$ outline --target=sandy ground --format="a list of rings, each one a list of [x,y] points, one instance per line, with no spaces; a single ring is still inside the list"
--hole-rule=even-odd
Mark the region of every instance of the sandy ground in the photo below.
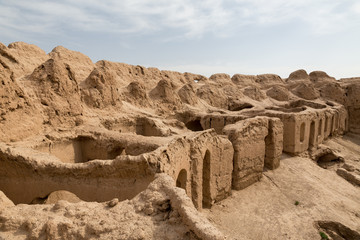
[[[232,196],[215,205],[211,210],[203,210],[209,220],[231,239],[321,239],[319,232],[315,225],[315,221],[323,220],[339,222],[356,231],[360,232],[360,188],[353,185],[337,175],[335,171],[321,168],[313,161],[307,158],[293,157],[283,154],[280,168],[273,171],[265,171],[261,181],[241,191],[234,191]],[[360,156],[359,136],[352,135],[332,139],[325,143],[339,151],[346,156],[352,156],[352,160]],[[297,200],[300,205],[294,205]]]

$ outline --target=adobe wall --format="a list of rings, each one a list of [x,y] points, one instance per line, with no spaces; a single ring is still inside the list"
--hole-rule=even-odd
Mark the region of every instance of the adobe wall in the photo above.
[[[348,122],[348,126],[349,130],[355,133],[360,133],[360,86],[358,83],[358,78],[357,80],[351,81],[344,81],[344,82],[343,86],[346,91],[346,98],[345,105],[348,112],[349,117]]]
[[[30,203],[37,198],[44,198],[50,193],[59,190],[66,190],[75,194],[84,201],[105,201],[117,198],[120,200],[131,199],[137,194],[145,189],[154,180],[155,169],[151,169],[146,159],[141,156],[121,156],[112,161],[101,161],[97,160],[85,163],[63,163],[56,157],[45,153],[41,153],[31,149],[23,148],[10,147],[4,144],[0,144],[0,189],[15,203]]]
[[[234,167],[232,179],[232,185],[233,189],[238,190],[242,189],[258,181],[262,176],[264,166],[265,150],[265,138],[268,134],[269,121],[267,117],[256,117],[240,121],[232,125],[228,125],[224,128],[224,132],[232,143],[234,148]]]
[[[307,150],[310,148],[316,147],[329,137],[330,135],[342,134],[347,131],[348,116],[345,107],[341,105],[334,105],[334,106],[321,109],[308,109],[298,112],[280,112],[268,111],[266,115],[280,118],[284,125],[283,146],[284,152],[292,153],[296,154]]]
[[[201,116],[201,125],[202,125],[204,129],[209,129],[214,128],[215,130],[218,134],[222,134],[223,133],[223,129],[226,125],[233,124],[239,121],[246,119],[247,117],[243,115],[220,114],[206,114],[208,115]]]
[[[281,120],[277,118],[269,118],[268,127],[268,134],[265,138],[265,157],[264,161],[265,167],[272,170],[278,168],[280,165],[280,159],[282,154],[283,148],[283,124]]]
[[[192,133],[175,139],[166,146],[162,147],[152,153],[146,154],[151,158],[156,159],[159,165],[159,171],[166,173],[176,181],[178,187],[184,188],[188,196],[192,199],[195,206],[199,209],[206,207],[211,207],[212,204],[225,198],[231,194],[231,184],[233,164],[232,162],[233,156],[233,150],[232,145],[229,140],[218,136],[214,130],[207,130],[205,131]],[[182,177],[186,175],[186,182],[183,183]]]

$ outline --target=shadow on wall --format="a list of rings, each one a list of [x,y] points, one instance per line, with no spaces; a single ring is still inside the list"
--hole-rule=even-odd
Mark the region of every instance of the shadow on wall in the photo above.
[[[187,173],[188,172],[184,169],[182,169],[179,173],[179,174],[176,181],[176,187],[183,188],[186,192]]]
[[[204,130],[201,124],[200,119],[195,119],[197,120],[192,120],[187,122],[185,125],[189,130],[196,131],[202,131]]]
[[[202,185],[203,183],[202,192],[202,196],[203,194],[202,201],[202,208],[210,208],[211,206],[210,186],[210,165],[211,161],[210,152],[207,150],[204,157],[203,162]]]

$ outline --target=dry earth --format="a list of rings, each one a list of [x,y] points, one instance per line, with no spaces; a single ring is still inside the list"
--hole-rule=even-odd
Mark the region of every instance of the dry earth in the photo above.
[[[284,79],[275,74],[250,75],[217,73],[208,78],[202,75],[169,71],[102,60],[94,63],[84,54],[59,46],[47,54],[37,46],[17,41],[6,46],[0,43],[0,239],[246,239],[321,239],[320,231],[330,239],[360,239],[360,78],[336,79],[321,71],[308,73],[304,70],[297,70]]]
[[[259,182],[241,191],[233,191],[233,195],[214,206],[205,212],[210,221],[231,239],[320,239],[318,221],[328,221],[339,222],[360,233],[360,189],[337,175],[334,169],[322,169],[311,158],[293,157],[283,153],[280,167],[273,171],[264,171],[264,176]],[[326,142],[325,145],[336,148],[342,154],[350,158],[356,156],[354,160],[360,170],[360,154],[359,136],[345,136],[332,139]],[[360,234],[351,238],[338,238],[341,239],[359,239]],[[298,206],[294,203],[298,201]]]

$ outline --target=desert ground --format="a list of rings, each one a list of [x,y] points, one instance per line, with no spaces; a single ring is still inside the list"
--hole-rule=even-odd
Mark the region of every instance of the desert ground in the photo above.
[[[16,42],[8,45],[0,44],[0,239],[246,239],[360,239],[360,77],[336,79],[321,71],[307,72],[302,69],[294,71],[286,79],[274,74],[251,75],[216,73],[209,77],[187,72],[183,73],[101,60],[95,63],[84,54],[59,46],[48,53],[34,45],[22,42]]]

